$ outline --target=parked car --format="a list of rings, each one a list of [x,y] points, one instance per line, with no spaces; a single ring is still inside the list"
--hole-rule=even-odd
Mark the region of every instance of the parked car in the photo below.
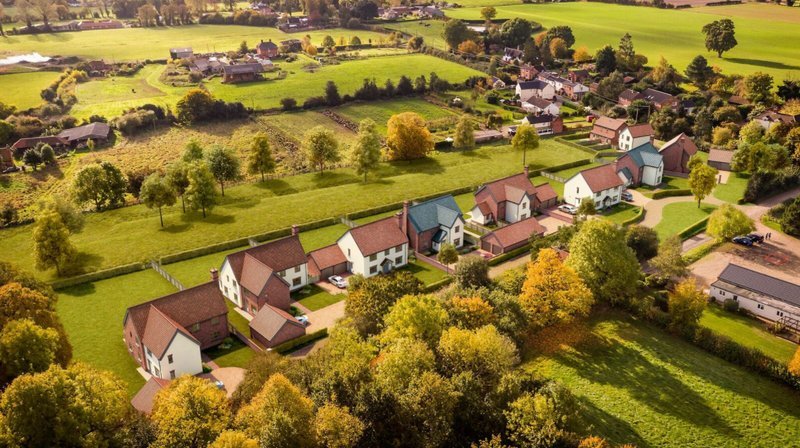
[[[19,170],[19,168],[14,166],[15,167],[8,167],[2,171],[2,174],[6,174],[15,172]]]
[[[509,136],[513,136],[515,135],[517,130],[517,126],[510,126],[508,129],[508,134]]]
[[[621,194],[621,198],[625,201],[632,202],[633,200],[633,194],[628,191],[623,191]]]
[[[568,204],[563,204],[558,207],[558,210],[569,214],[574,215],[577,213],[577,209],[575,206]]]
[[[329,282],[334,285],[341,289],[343,289],[347,288],[348,284],[346,280],[342,277],[338,275],[335,275],[328,278]]]
[[[764,236],[758,233],[752,233],[745,236],[752,241],[754,243],[762,243],[764,240]]]
[[[300,315],[302,316],[297,316],[296,318],[302,325],[307,326],[309,325],[309,321],[307,316],[305,315]]]
[[[737,236],[732,239],[734,243],[749,247],[753,245],[753,240],[752,240],[746,236]]]

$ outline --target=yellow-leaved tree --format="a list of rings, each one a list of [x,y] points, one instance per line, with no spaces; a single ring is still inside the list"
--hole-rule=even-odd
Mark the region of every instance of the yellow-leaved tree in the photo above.
[[[800,347],[799,347],[788,364],[788,368],[789,372],[796,376],[800,376]]]
[[[433,150],[434,146],[433,138],[429,130],[427,129],[425,120],[418,114],[411,112],[406,112],[394,115],[389,120],[387,126],[387,139],[388,155],[390,160],[410,160],[424,157]]]

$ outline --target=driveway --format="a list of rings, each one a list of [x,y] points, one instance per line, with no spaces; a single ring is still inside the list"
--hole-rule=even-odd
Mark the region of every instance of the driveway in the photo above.
[[[345,307],[346,299],[345,299],[321,309],[307,313],[310,324],[306,330],[307,334],[315,332],[324,328],[332,328],[337,321],[345,316]]]
[[[496,266],[490,267],[489,272],[489,277],[493,279],[498,277],[508,270],[516,268],[525,265],[531,261],[531,256],[530,252],[525,252],[520,256],[506,261]]]

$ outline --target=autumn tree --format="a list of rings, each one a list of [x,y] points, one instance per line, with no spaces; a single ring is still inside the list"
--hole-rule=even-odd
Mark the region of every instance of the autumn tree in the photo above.
[[[720,241],[727,241],[738,235],[745,235],[755,230],[755,225],[752,219],[733,205],[729,204],[723,204],[711,213],[709,217],[706,232]]]
[[[580,46],[574,51],[573,56],[573,60],[576,62],[585,62],[590,61],[592,57],[587,47],[585,46]]]
[[[60,277],[63,268],[74,260],[76,253],[76,249],[69,240],[70,234],[69,230],[61,219],[60,215],[54,212],[48,212],[37,217],[33,233],[34,251],[37,269],[44,270],[54,267]]]
[[[401,298],[392,306],[384,318],[383,325],[384,329],[379,337],[380,341],[386,344],[401,338],[419,339],[432,346],[436,344],[449,319],[447,312],[434,296],[427,295],[409,295]]]
[[[685,331],[693,329],[697,326],[707,302],[707,296],[698,288],[694,278],[689,278],[678,283],[674,289],[668,295],[668,310],[670,317],[670,328],[676,331]]]
[[[29,319],[13,320],[5,325],[0,332],[0,372],[7,378],[12,378],[28,373],[33,373],[45,371],[55,362],[60,343],[60,337],[59,332],[51,328],[43,328]]]
[[[800,376],[800,347],[798,347],[788,365],[789,372],[796,376]]]
[[[379,165],[381,156],[381,137],[377,130],[376,124],[372,119],[366,118],[359,123],[359,129],[356,140],[351,150],[350,157],[357,174],[364,176],[364,182],[367,181],[368,172],[374,169]]]
[[[471,55],[478,55],[483,52],[483,48],[473,40],[466,40],[458,45],[457,49],[459,53]]]
[[[317,439],[322,446],[328,448],[349,448],[357,445],[366,427],[364,423],[357,417],[352,414],[346,407],[342,407],[332,403],[327,403],[318,409],[314,422],[314,427]]]
[[[348,291],[348,299],[345,305],[346,315],[351,318],[355,327],[362,334],[375,334],[383,317],[397,300],[406,295],[413,295],[421,293],[423,285],[418,279],[405,270],[389,275],[376,276],[366,279],[351,276]]]
[[[699,209],[701,205],[701,202],[707,195],[711,193],[715,186],[718,170],[706,164],[699,164],[692,168],[688,180],[688,185],[698,204]]]
[[[259,448],[258,440],[250,438],[244,433],[240,431],[226,430],[219,435],[209,447],[210,448]]]
[[[447,310],[453,322],[460,328],[475,329],[493,323],[494,319],[493,310],[493,306],[487,301],[479,297],[464,297],[454,296],[447,303]]]
[[[211,149],[207,156],[208,167],[212,174],[219,184],[221,188],[221,193],[224,198],[224,186],[225,182],[230,182],[240,178],[240,162],[237,156],[231,151],[221,147],[216,146]]]
[[[226,428],[231,417],[225,393],[206,379],[186,375],[172,381],[168,387],[158,392],[155,398],[151,418],[157,429],[157,437],[153,447],[197,447],[210,445]]]
[[[570,419],[574,416],[574,398],[566,391],[557,395],[538,392],[534,394],[528,393],[523,394],[509,405],[508,410],[505,411],[509,439],[518,446],[543,447],[558,446],[560,442],[568,439],[567,427]],[[560,396],[570,397],[559,401]]]
[[[188,168],[187,175],[189,183],[184,195],[190,209],[196,211],[201,210],[204,219],[206,216],[206,211],[212,209],[216,204],[216,196],[215,179],[208,166],[204,161],[191,163]]]
[[[265,173],[270,173],[274,171],[276,166],[272,153],[268,137],[265,133],[261,132],[254,136],[253,140],[249,149],[247,160],[247,169],[249,174],[260,174],[263,183],[265,180]]]
[[[461,257],[454,271],[454,280],[456,285],[461,288],[477,288],[488,285],[490,281],[488,273],[489,270],[488,261],[482,257],[477,255],[469,255]]]
[[[321,125],[311,129],[306,134],[303,143],[303,147],[309,164],[318,167],[320,173],[324,172],[325,163],[337,163],[340,159],[339,148],[339,144],[333,132]]]
[[[503,335],[491,324],[474,330],[462,329],[455,327],[451,327],[444,331],[438,345],[437,349],[440,359],[442,371],[450,375],[456,375],[460,373],[469,372],[482,381],[490,383],[494,383],[498,380],[519,362],[517,351],[513,341]]]
[[[419,115],[413,112],[404,112],[392,116],[387,123],[387,138],[388,156],[390,160],[408,160],[426,157],[429,152],[433,151],[434,147],[433,137],[427,128],[425,120]]]
[[[512,147],[516,150],[521,150],[523,153],[523,167],[527,167],[527,162],[526,155],[529,150],[534,150],[539,147],[539,136],[534,126],[527,124],[523,124],[518,126],[515,134],[511,141]]]
[[[735,27],[734,22],[730,19],[719,19],[703,26],[702,31],[705,35],[705,46],[708,51],[715,51],[721,59],[723,53],[734,48],[738,43],[735,37]]]
[[[139,199],[149,208],[157,208],[159,212],[160,224],[163,229],[164,226],[163,219],[162,208],[166,206],[171,206],[175,204],[177,200],[176,193],[166,178],[159,173],[153,173],[146,178],[142,185]]]

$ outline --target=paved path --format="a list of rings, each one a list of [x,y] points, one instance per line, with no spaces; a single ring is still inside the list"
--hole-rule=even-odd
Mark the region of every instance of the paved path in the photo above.
[[[498,277],[508,270],[513,269],[526,264],[530,261],[531,253],[527,252],[515,258],[506,261],[496,266],[490,267],[489,272],[489,277],[493,279]]]
[[[307,314],[310,324],[307,328],[306,332],[309,334],[324,328],[332,328],[336,322],[345,315],[345,307],[346,299],[333,304],[319,310],[310,312]]]

